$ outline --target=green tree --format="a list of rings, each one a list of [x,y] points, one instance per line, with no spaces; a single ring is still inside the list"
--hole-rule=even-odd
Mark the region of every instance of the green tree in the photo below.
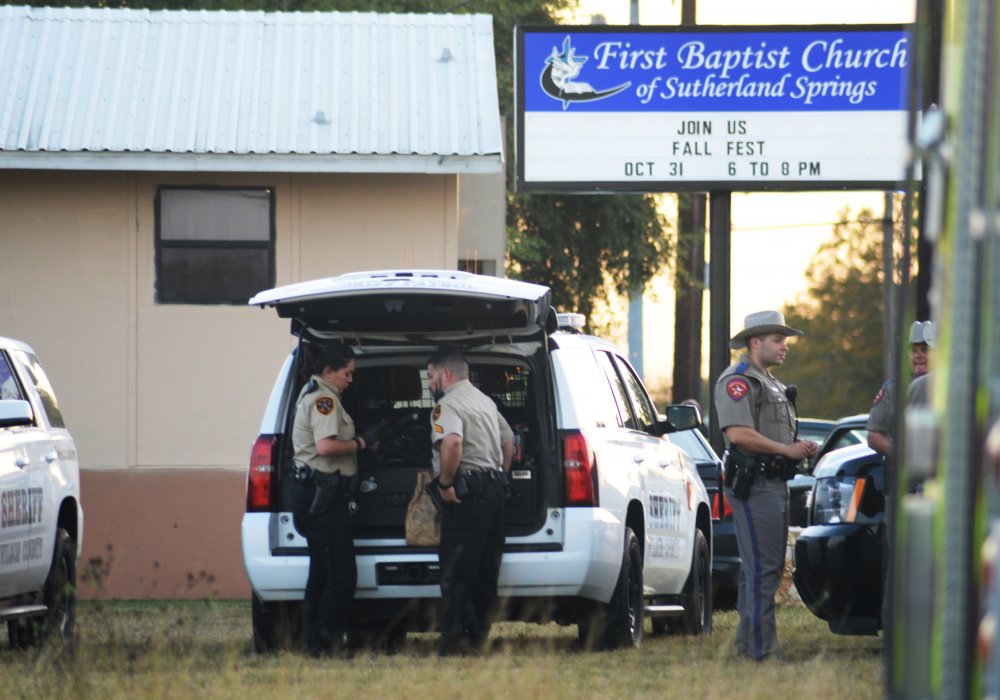
[[[520,195],[511,199],[509,207],[508,248],[514,276],[550,286],[557,309],[582,313],[590,317],[597,299],[607,300],[609,288],[625,297],[633,288],[640,287],[663,267],[669,253],[669,246],[663,233],[667,225],[649,197],[622,195],[611,197],[552,195]]]
[[[864,208],[853,221],[848,210],[841,212],[841,222],[835,225],[831,239],[821,245],[806,275],[808,283],[807,291],[783,309],[789,324],[805,331],[805,338],[795,342],[786,365],[789,380],[799,386],[798,415],[834,418],[866,412],[884,379],[882,346],[883,326],[886,317],[883,299],[882,221]]]

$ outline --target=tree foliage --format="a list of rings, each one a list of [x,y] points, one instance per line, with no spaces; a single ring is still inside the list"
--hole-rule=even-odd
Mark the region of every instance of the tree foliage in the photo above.
[[[821,245],[806,275],[808,286],[806,292],[783,309],[789,325],[804,330],[805,337],[795,342],[783,371],[789,375],[782,380],[799,386],[798,415],[832,418],[867,412],[884,378],[882,342],[886,314],[883,298],[882,221],[865,208],[852,222],[849,210],[841,213],[842,222],[834,226],[832,238]]]
[[[561,310],[579,312],[591,317],[595,301],[607,298],[609,288],[624,296],[650,278],[666,264],[669,247],[662,233],[667,225],[648,197],[623,195],[610,198],[599,198],[591,196],[533,195],[512,198],[509,211],[508,249],[517,277],[550,286],[555,304]]]

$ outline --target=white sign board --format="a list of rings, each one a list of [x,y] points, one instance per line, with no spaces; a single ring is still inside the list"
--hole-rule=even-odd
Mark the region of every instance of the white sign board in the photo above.
[[[518,27],[516,32],[517,152],[517,188],[522,191],[669,191],[723,189],[744,191],[848,188],[881,189],[898,188],[903,180],[907,149],[908,70],[911,63],[910,29],[902,25],[825,27]]]

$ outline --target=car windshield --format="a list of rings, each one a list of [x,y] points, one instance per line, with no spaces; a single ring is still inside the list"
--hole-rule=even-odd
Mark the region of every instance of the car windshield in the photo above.
[[[694,428],[669,434],[670,441],[677,445],[687,453],[690,457],[696,461],[715,461],[716,457],[710,451],[707,445],[699,438]]]
[[[859,428],[853,429],[846,429],[834,435],[828,445],[826,451],[830,451],[848,446],[867,442],[867,430]]]
[[[798,424],[798,438],[804,440],[808,440],[820,446],[830,433],[834,423],[820,423],[800,420]]]

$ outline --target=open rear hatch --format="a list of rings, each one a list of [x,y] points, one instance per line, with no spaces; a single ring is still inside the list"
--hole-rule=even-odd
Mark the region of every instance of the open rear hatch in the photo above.
[[[554,320],[551,310],[551,294],[546,286],[455,271],[409,270],[360,272],[295,284],[260,292],[249,301],[251,305],[275,307],[280,317],[292,319],[292,333],[299,336],[305,329],[317,338],[347,337],[393,342],[422,341],[443,342],[495,336],[517,339],[538,338]]]
[[[544,336],[556,322],[548,287],[452,271],[390,271],[354,273],[272,289],[256,295],[249,304],[275,307],[280,317],[292,319],[292,331],[307,346],[324,339],[342,338],[363,350],[358,356],[355,381],[342,397],[359,431],[379,421],[388,426],[378,451],[359,454],[359,513],[355,523],[357,536],[363,539],[402,539],[406,509],[419,472],[431,470],[430,415],[434,403],[427,390],[426,360],[436,343],[457,342],[467,347],[471,381],[492,398],[515,432],[514,489],[506,508],[508,535],[523,535],[536,530],[544,521],[540,473],[545,393],[530,356],[544,345]],[[279,470],[279,484],[291,482],[282,478],[292,464],[291,448],[286,445]],[[295,371],[289,397],[297,397],[306,379],[304,371]],[[290,546],[291,523],[278,535],[283,548]],[[279,485],[284,510],[290,508],[290,493]],[[507,349],[497,354],[495,342]],[[300,347],[296,354],[300,357],[308,348]],[[290,431],[291,409],[285,434]]]

